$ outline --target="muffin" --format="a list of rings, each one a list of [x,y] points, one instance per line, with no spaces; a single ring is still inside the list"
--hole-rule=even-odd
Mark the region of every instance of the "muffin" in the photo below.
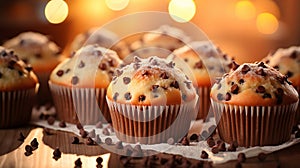
[[[0,87],[1,95],[0,100],[1,104],[0,113],[0,128],[10,128],[20,126],[26,124],[30,121],[33,104],[35,98],[35,94],[38,87],[38,81],[36,76],[33,72],[31,66],[25,63],[21,60],[15,55],[14,51],[6,49],[0,45]]]
[[[276,69],[283,74],[286,75],[298,92],[299,95],[300,93],[300,46],[294,46],[284,49],[283,48],[279,49],[274,53],[269,55],[265,58],[262,60],[265,62]],[[300,106],[299,104],[295,119],[295,124],[300,123]]]
[[[196,89],[199,96],[199,111],[196,119],[203,119],[205,120],[209,112],[210,108],[210,91],[212,84],[215,80],[216,77],[221,77],[224,73],[229,72],[233,59],[225,54],[212,43],[209,41],[194,41],[180,48],[175,50],[168,58],[174,61],[176,66],[177,66],[187,74],[189,78],[194,80],[193,83]]]
[[[58,119],[73,123],[80,121],[81,124],[95,124],[99,121],[110,122],[110,118],[105,98],[107,87],[111,80],[116,67],[122,62],[114,51],[95,45],[88,45],[79,49],[72,58],[67,59],[58,65],[51,74],[49,83],[51,91],[53,95],[55,108],[56,107]]]
[[[61,49],[53,42],[46,36],[36,32],[24,32],[13,38],[9,40],[4,43],[4,47],[14,50],[17,55],[25,62],[31,64],[34,70],[38,77],[40,84],[37,101],[38,105],[43,105],[50,102],[51,104],[52,100],[48,84],[49,76],[51,72],[60,61],[64,58],[61,53]]]
[[[185,44],[186,43],[190,41],[190,38],[181,30],[177,28],[166,25],[163,25],[156,30],[150,31],[143,34],[139,40],[137,40],[130,45],[130,50],[134,56],[135,55],[136,55],[143,58],[146,58],[150,56],[155,55],[163,58],[167,56],[173,51],[178,48],[184,46]]]
[[[173,61],[168,63],[163,59],[153,56],[146,59],[142,59],[135,57],[132,63],[116,70],[117,72],[109,86],[107,92],[107,100],[110,111],[113,126],[117,137],[122,141],[132,143],[139,142],[145,144],[152,144],[166,142],[168,138],[172,138],[176,141],[183,137],[188,132],[191,121],[195,116],[194,108],[196,108],[197,96],[191,81],[178,68],[174,67]]]
[[[273,68],[261,62],[252,64],[247,63],[235,68],[229,74],[225,74],[220,80],[220,81],[214,84],[211,90],[211,99],[216,121],[218,124],[218,132],[220,136],[225,142],[230,143],[233,141],[237,141],[239,146],[250,147],[257,146],[278,145],[287,141],[290,139],[293,125],[293,120],[295,116],[298,103],[298,93],[290,83],[285,76]]]

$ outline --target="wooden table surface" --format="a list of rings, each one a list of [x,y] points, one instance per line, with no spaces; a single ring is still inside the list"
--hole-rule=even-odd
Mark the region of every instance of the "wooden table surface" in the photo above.
[[[75,135],[71,133],[51,130],[52,135],[48,135],[43,132],[43,128],[29,126],[25,128],[7,129],[0,129],[0,168],[24,168],[28,167],[32,168],[63,167],[67,168],[76,166],[74,163],[76,159],[80,158],[82,162],[82,168],[89,167],[96,168],[96,158],[100,156],[103,158],[103,168],[110,167],[114,168],[117,167],[124,167],[121,163],[119,155],[110,152],[99,145],[89,146],[83,143],[81,144],[71,144],[72,140]],[[288,148],[269,154],[265,161],[261,162],[256,157],[252,158],[247,158],[246,162],[241,164],[243,168],[254,168],[259,167],[266,168],[279,167],[281,168],[300,167],[300,144],[298,144]],[[39,143],[39,147],[33,151],[33,154],[29,156],[25,156],[25,146],[29,144],[36,137]],[[131,159],[130,162],[129,167],[145,167],[143,165],[145,158],[143,159]],[[229,167],[235,167],[237,162],[238,161],[231,161],[224,164],[215,164],[211,166],[218,168]],[[58,147],[62,153],[62,157],[56,161],[53,158],[53,152],[56,147]],[[26,138],[23,143],[17,140],[21,131],[24,134]],[[173,156],[164,154],[158,154],[159,157],[169,158]],[[194,166],[199,161],[188,159]],[[150,167],[163,167],[158,164]],[[79,137],[80,141],[83,142],[85,141]]]

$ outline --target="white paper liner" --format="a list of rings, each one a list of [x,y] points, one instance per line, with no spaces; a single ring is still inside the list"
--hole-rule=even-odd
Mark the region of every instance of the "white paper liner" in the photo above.
[[[197,115],[197,118],[195,119],[201,119],[205,120],[209,112],[210,106],[211,108],[210,96],[210,92],[211,88],[210,86],[206,87],[202,86],[204,87],[200,87],[196,88],[197,93],[199,97],[199,111]]]
[[[0,128],[9,128],[21,126],[25,124],[29,123],[31,116],[32,109],[35,99],[36,87],[38,89],[38,85],[34,88],[22,90],[1,92],[0,103]]]
[[[298,106],[295,118],[296,121],[295,122],[296,126],[299,122],[300,124],[300,103],[298,103]],[[300,99],[300,86],[294,86],[298,93]]]
[[[73,123],[77,123],[79,122],[84,125],[91,124],[95,124],[100,121],[105,122],[109,122],[111,121],[108,108],[106,102],[105,98],[106,94],[106,89],[102,88],[71,88],[57,85],[50,82],[49,81],[49,85],[54,99],[54,103],[57,113],[58,119],[63,120],[67,122]]]
[[[218,126],[218,132],[221,139],[230,144],[233,141],[238,141],[239,146],[250,147],[256,146],[277,145],[281,144],[289,140],[292,129],[294,122],[293,123],[296,112],[296,108],[298,107],[298,102],[289,105],[269,106],[245,106],[231,105],[217,102],[212,99],[212,105],[215,117],[216,122]]]
[[[178,140],[188,133],[191,121],[195,115],[195,111],[194,111],[197,100],[198,99],[194,99],[193,101],[179,105],[159,106],[136,106],[134,105],[117,103],[112,101],[107,98],[108,108],[109,106],[113,126],[115,130],[116,135],[121,141],[131,143],[153,144],[165,142],[170,138],[172,138],[176,141]]]

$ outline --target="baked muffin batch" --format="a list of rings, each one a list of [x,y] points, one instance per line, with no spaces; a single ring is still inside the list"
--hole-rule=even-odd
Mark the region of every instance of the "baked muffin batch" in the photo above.
[[[71,123],[92,124],[99,122],[112,122],[117,136],[123,142],[151,144],[166,142],[171,138],[176,141],[180,140],[188,131],[192,120],[199,119],[205,120],[211,110],[214,114],[220,138],[228,143],[238,142],[239,146],[249,147],[254,146],[277,145],[289,140],[293,125],[299,123],[300,113],[298,104],[300,85],[300,47],[295,46],[285,49],[279,49],[274,53],[267,56],[261,62],[238,64],[231,57],[224,53],[210,41],[193,41],[180,29],[165,25],[156,30],[143,33],[134,41],[128,44],[112,32],[106,30],[94,28],[77,36],[71,44],[71,56],[67,58],[63,56],[60,48],[46,36],[39,33],[31,32],[22,33],[4,43],[4,47],[0,47],[0,87],[2,95],[10,94],[17,91],[16,97],[2,96],[2,108],[0,112],[0,128],[19,126],[28,123],[38,84],[37,78],[33,72],[37,73],[41,86],[47,86],[45,89],[51,92],[56,110],[58,119]],[[10,109],[12,102],[17,106],[24,108],[27,112],[23,114],[19,108]],[[21,116],[20,119],[12,119],[11,116]]]

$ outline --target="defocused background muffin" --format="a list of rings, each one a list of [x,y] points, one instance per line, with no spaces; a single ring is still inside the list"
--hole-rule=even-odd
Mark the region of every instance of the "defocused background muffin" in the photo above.
[[[0,106],[0,128],[8,128],[20,126],[29,123],[34,100],[35,100],[35,94],[38,87],[38,80],[36,76],[32,70],[31,66],[23,62],[16,54],[13,50],[9,50],[4,48],[5,47],[0,46],[0,101],[1,102]]]
[[[199,96],[199,111],[196,119],[203,119],[205,120],[208,114],[210,107],[210,91],[211,87],[214,82],[216,77],[221,77],[225,73],[229,72],[233,59],[228,56],[224,53],[211,42],[209,41],[193,41],[184,46],[180,48],[175,50],[168,58],[174,61],[176,66],[178,66],[184,72],[188,75],[190,79],[194,79],[194,85],[196,89]]]
[[[108,88],[107,95],[107,100],[110,111],[112,122],[116,135],[121,141],[128,142],[138,142],[148,144],[166,142],[168,138],[173,138],[175,142],[184,136],[188,132],[191,121],[195,116],[194,108],[196,108],[197,96],[191,81],[189,79],[182,71],[175,67],[173,62],[168,62],[164,59],[153,56],[146,59],[141,59],[137,57],[134,57],[134,62],[121,68],[116,70],[116,75],[113,79]]]
[[[287,141],[290,139],[295,115],[298,104],[298,93],[285,76],[273,68],[261,62],[253,64],[246,63],[234,68],[229,74],[225,74],[218,82],[214,84],[211,90],[212,105],[215,115],[216,122],[218,123],[218,132],[220,136],[225,142],[230,143],[233,141],[237,141],[240,146],[250,147],[251,146],[257,146],[278,145]]]
[[[57,112],[58,119],[73,123],[81,122],[81,124],[95,124],[99,121],[111,122],[105,98],[106,93],[106,89],[110,82],[115,69],[121,62],[118,56],[114,51],[101,47],[100,48],[97,44],[85,46],[76,51],[73,57],[66,60],[58,65],[51,74],[49,84],[54,98],[54,102]]]
[[[287,76],[287,78],[291,81],[293,86],[295,87],[298,92],[299,95],[300,93],[300,46],[292,46],[288,48],[281,48],[276,51],[277,52],[271,53],[265,58],[262,60],[265,62],[276,69],[283,74]],[[294,122],[299,123],[300,121],[300,107],[299,105],[295,119],[296,121]]]
[[[52,102],[52,100],[49,88],[48,83],[49,76],[51,72],[59,62],[63,60],[64,58],[62,54],[62,50],[52,41],[46,36],[42,34],[35,32],[24,32],[7,41],[2,45],[5,47],[14,50],[17,55],[25,62],[31,64],[40,81],[40,87],[39,87],[37,103],[41,105]]]

